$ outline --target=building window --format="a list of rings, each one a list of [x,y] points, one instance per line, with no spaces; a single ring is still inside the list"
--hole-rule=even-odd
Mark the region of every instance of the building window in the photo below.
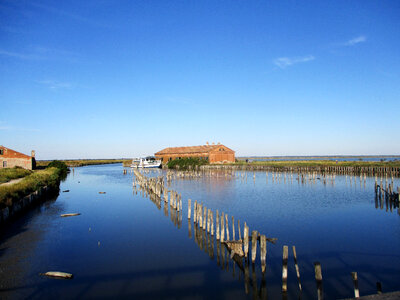
[[[7,168],[7,161],[3,161],[3,168]]]
[[[0,149],[0,155],[3,155],[3,149]]]

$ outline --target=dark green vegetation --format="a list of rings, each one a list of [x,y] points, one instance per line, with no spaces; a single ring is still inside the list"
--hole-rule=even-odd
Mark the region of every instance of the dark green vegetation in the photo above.
[[[60,160],[63,162],[69,167],[77,167],[89,165],[97,165],[106,164],[121,163],[125,160],[121,159],[87,159],[85,160]],[[43,161],[37,161],[36,164],[38,168],[40,168],[47,167],[51,161],[47,161],[41,160]]]
[[[208,164],[208,159],[200,158],[193,158],[189,157],[187,158],[183,158],[171,160],[167,165],[169,169],[189,170],[193,170],[197,167]]]
[[[16,168],[6,168],[0,169],[0,184],[3,183],[5,183],[11,180],[21,178],[26,176],[32,173],[32,171],[24,169],[19,167],[14,167]]]
[[[24,197],[36,191],[41,187],[45,186],[54,187],[58,187],[60,181],[65,177],[67,172],[67,168],[65,164],[58,161],[51,162],[51,166],[43,170],[39,170],[32,172],[27,176],[23,178],[20,182],[0,186],[0,208],[10,206],[16,201],[18,201]]]

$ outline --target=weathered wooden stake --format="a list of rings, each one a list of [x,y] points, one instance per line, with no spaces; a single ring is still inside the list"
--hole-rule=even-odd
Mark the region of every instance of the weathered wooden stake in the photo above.
[[[216,239],[219,240],[220,240],[220,226],[219,213],[217,209],[216,214]]]
[[[226,232],[226,240],[230,241],[228,240],[230,240],[229,236],[230,238],[229,231],[228,216],[228,214],[225,214],[225,218]]]
[[[358,280],[357,272],[351,272],[352,280],[353,278],[354,290],[354,294],[355,298],[359,298],[360,294],[359,296]]]
[[[246,221],[244,224],[244,252],[246,259],[248,256],[248,247],[249,237],[248,235],[249,229],[246,224]]]
[[[221,242],[224,242],[224,233],[225,229],[224,222],[224,214],[225,213],[221,212],[221,236],[220,238]]]
[[[210,223],[211,211],[212,210],[208,209],[207,214],[207,233],[210,233]]]
[[[188,219],[191,219],[191,199],[188,199]]]
[[[231,216],[232,220],[232,240],[235,240],[235,229],[234,222],[234,218],[235,217]]]
[[[288,254],[288,246],[284,245],[286,246],[283,246],[283,253],[282,270],[282,291],[283,293],[287,293],[287,278],[288,272],[287,272]]]
[[[252,232],[252,248],[251,259],[253,264],[255,263],[257,248],[257,238],[258,232],[254,230]]]
[[[266,265],[266,260],[267,248],[266,237],[265,235],[261,235],[260,238],[260,253],[261,267],[263,275],[265,273]]]
[[[240,220],[238,220],[238,230],[239,240],[241,240],[241,233],[240,224]]]
[[[214,222],[213,213],[211,210],[211,236],[214,236]]]
[[[322,300],[323,298],[323,292],[322,275],[321,264],[318,262],[316,262],[314,263],[315,277],[317,288],[317,290],[318,300]]]
[[[299,270],[297,259],[297,255],[295,246],[292,246],[293,253],[295,266],[298,282],[299,290],[302,291],[302,289]]]
[[[206,219],[207,213],[207,209],[204,205],[204,212],[203,225],[203,229],[206,230]]]

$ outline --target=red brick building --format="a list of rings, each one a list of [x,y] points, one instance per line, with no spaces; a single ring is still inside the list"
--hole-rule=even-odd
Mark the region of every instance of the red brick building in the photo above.
[[[228,163],[235,162],[235,152],[231,149],[221,144],[214,145],[210,145],[205,145],[200,146],[178,147],[172,147],[166,148],[156,153],[155,152],[155,157],[162,160],[163,163],[167,163],[169,161],[177,158],[194,157],[207,158],[209,161],[209,163]]]
[[[35,169],[36,165],[35,156],[35,151],[32,151],[30,156],[24,154],[5,147],[4,146],[0,146],[0,168],[12,168],[17,166],[20,167],[30,170]]]

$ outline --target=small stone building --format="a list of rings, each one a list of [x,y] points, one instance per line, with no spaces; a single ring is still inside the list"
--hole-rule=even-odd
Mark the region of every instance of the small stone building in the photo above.
[[[30,170],[35,169],[36,165],[35,156],[35,151],[32,151],[30,156],[24,154],[5,147],[0,145],[0,168],[6,168],[21,167],[25,169],[29,169]]]
[[[221,144],[213,145],[206,144],[201,146],[177,147],[172,147],[166,148],[156,153],[155,152],[155,157],[162,160],[163,163],[167,163],[169,161],[177,158],[196,157],[203,158],[207,158],[210,163],[230,163],[235,162],[235,151]]]

